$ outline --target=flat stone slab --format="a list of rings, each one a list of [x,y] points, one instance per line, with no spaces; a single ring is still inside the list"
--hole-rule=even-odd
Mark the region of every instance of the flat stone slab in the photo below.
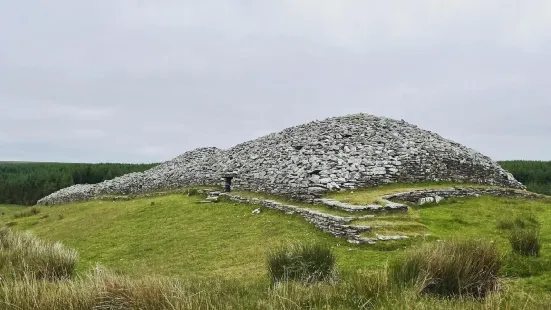
[[[371,205],[356,205],[343,202],[334,199],[324,198],[319,199],[315,199],[313,203],[320,203],[332,208],[343,210],[348,212],[367,211],[371,211],[375,212],[380,211],[407,211],[407,206],[399,203],[391,202],[393,201],[384,200],[385,205],[379,205],[375,204]]]
[[[376,244],[378,240],[373,238],[369,238],[361,237],[354,240],[358,243],[356,244]]]
[[[373,228],[370,226],[353,225],[350,225],[351,228],[358,232],[364,232],[369,231]]]
[[[377,239],[383,241],[398,240],[409,239],[409,237],[404,235],[376,235]]]

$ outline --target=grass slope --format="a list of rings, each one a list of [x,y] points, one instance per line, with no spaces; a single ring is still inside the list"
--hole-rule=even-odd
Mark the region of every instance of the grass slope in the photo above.
[[[62,240],[65,245],[77,249],[81,258],[80,271],[87,270],[96,263],[131,274],[153,273],[170,276],[212,276],[230,278],[262,278],[265,274],[265,251],[288,242],[319,242],[328,244],[336,250],[342,267],[346,269],[381,266],[389,255],[375,251],[365,252],[356,247],[349,247],[345,240],[336,239],[325,233],[315,230],[313,226],[298,216],[285,215],[265,208],[259,216],[251,213],[257,206],[223,201],[215,204],[200,204],[201,197],[190,197],[174,194],[168,196],[117,202],[95,201],[50,207],[40,207],[41,213],[35,216],[8,220],[17,222],[14,228],[33,231],[39,237],[52,241]],[[40,217],[48,213],[47,218]]]
[[[421,223],[428,227],[428,232],[441,239],[449,239],[453,238],[470,239],[483,238],[493,241],[505,256],[506,260],[514,260],[506,233],[502,230],[498,229],[497,224],[501,220],[514,218],[518,215],[534,215],[541,224],[541,240],[543,244],[542,256],[534,259],[525,259],[525,266],[504,266],[512,278],[522,276],[518,283],[547,291],[551,290],[551,241],[551,200],[531,200],[512,198],[481,197],[477,199],[451,199],[438,205],[431,205],[420,209],[420,215]]]
[[[37,236],[53,241],[61,240],[65,244],[78,250],[81,258],[78,268],[81,272],[98,263],[131,275],[154,274],[182,277],[219,277],[249,281],[266,281],[265,253],[276,246],[293,241],[310,243],[315,242],[327,244],[335,250],[339,269],[345,272],[360,269],[375,269],[384,265],[389,258],[404,255],[405,249],[426,242],[435,242],[439,239],[464,238],[493,240],[512,265],[504,268],[514,285],[524,286],[532,290],[551,290],[551,250],[547,250],[551,237],[551,201],[485,197],[446,200],[437,205],[432,204],[421,207],[411,206],[409,214],[381,215],[354,224],[380,226],[375,232],[395,233],[402,232],[416,237],[402,241],[380,242],[373,246],[368,245],[356,246],[319,231],[300,217],[265,209],[257,216],[250,212],[259,206],[224,201],[214,204],[199,204],[203,197],[172,194],[167,196],[112,202],[100,200],[52,207],[40,207],[41,213],[16,220],[4,215],[0,220],[17,222],[14,228],[33,231]],[[542,256],[525,260],[520,267],[512,256],[505,233],[496,227],[500,219],[526,213],[536,214],[542,225],[541,235],[543,243]],[[446,187],[451,184],[413,185],[389,185],[391,186],[337,194],[332,197],[362,203],[378,198],[387,193],[422,187]],[[22,207],[4,206],[5,211],[16,212]]]

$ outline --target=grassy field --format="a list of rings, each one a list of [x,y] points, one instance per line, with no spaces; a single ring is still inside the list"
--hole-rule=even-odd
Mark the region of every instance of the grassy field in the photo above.
[[[97,263],[131,274],[153,273],[170,276],[216,276],[228,278],[246,278],[256,280],[265,276],[265,252],[275,246],[290,242],[319,242],[331,245],[339,255],[341,267],[350,270],[362,267],[373,267],[382,266],[389,253],[374,251],[364,251],[363,247],[351,246],[345,240],[337,239],[325,233],[316,230],[299,216],[282,214],[265,208],[259,216],[251,213],[257,206],[240,203],[222,202],[214,204],[201,204],[202,197],[190,197],[174,194],[169,196],[116,202],[97,201],[50,207],[40,207],[40,214],[19,219],[8,218],[12,222],[18,222],[13,228],[32,231],[38,236],[51,241],[61,240],[65,244],[78,250],[81,258],[79,270],[84,272]]]
[[[4,205],[0,204],[0,222],[4,224],[14,221],[13,216],[17,213],[27,209],[29,208],[25,206],[15,205]]]
[[[188,279],[224,279],[261,290],[268,281],[265,258],[270,249],[290,242],[326,244],[336,253],[338,269],[345,275],[361,270],[370,271],[380,270],[389,260],[399,258],[423,243],[436,243],[441,240],[460,239],[485,239],[495,244],[503,257],[502,275],[504,284],[510,296],[523,296],[517,298],[540,298],[551,289],[551,200],[533,200],[487,197],[443,200],[440,204],[431,204],[421,207],[411,206],[408,214],[384,215],[362,220],[355,223],[376,226],[375,232],[403,233],[412,237],[408,240],[380,242],[375,245],[353,245],[317,230],[299,216],[284,214],[264,208],[258,216],[251,213],[259,206],[223,201],[211,204],[202,204],[203,197],[172,194],[165,196],[112,202],[99,200],[58,206],[40,207],[38,214],[17,218],[13,216],[29,208],[18,206],[0,206],[0,220],[3,224],[10,222],[14,230],[28,230],[47,241],[58,241],[78,251],[80,258],[77,268],[78,274],[83,275],[98,263],[112,270],[134,277],[157,275]],[[543,245],[540,257],[520,258],[512,254],[506,233],[497,226],[501,220],[529,214],[536,216],[541,224],[541,238]],[[369,190],[341,192],[331,197],[355,203],[376,202],[382,195],[407,189],[447,187],[452,184],[393,185]],[[455,302],[412,297],[412,309],[423,309],[456,307]],[[460,308],[502,308],[499,303],[489,307],[469,301],[461,304]],[[297,294],[305,288],[289,288],[299,290],[280,294]],[[315,294],[309,289],[303,294]]]

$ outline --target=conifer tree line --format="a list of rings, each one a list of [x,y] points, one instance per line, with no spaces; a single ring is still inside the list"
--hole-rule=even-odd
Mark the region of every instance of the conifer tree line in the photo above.
[[[63,188],[76,184],[94,184],[120,176],[128,173],[144,171],[158,164],[120,164],[116,163],[100,164],[47,163],[0,163],[0,204],[34,205],[39,199]]]
[[[516,160],[512,161],[500,161],[499,164],[505,169],[512,173],[517,180],[526,185],[529,191],[549,195],[551,195],[551,161],[533,161]]]
[[[127,164],[113,163],[91,164],[56,163],[0,163],[0,204],[34,205],[39,199],[63,188],[76,184],[94,184],[133,172],[142,172],[158,164]],[[551,195],[551,161],[502,161],[498,163],[514,175],[516,179],[526,185],[530,191]]]

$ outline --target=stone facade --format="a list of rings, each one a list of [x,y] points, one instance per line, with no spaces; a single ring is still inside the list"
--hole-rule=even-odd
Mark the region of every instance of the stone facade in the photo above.
[[[366,114],[355,114],[316,121],[290,128],[223,150],[215,148],[201,148],[191,151],[142,173],[133,173],[94,185],[78,185],[63,189],[40,200],[37,204],[57,204],[84,200],[100,195],[113,195],[143,193],[149,191],[169,189],[192,185],[223,185],[223,176],[233,176],[232,188],[277,194],[310,201],[319,197],[327,191],[365,187],[397,182],[444,181],[465,182],[523,189],[523,185],[491,159],[471,149],[405,122]]]

